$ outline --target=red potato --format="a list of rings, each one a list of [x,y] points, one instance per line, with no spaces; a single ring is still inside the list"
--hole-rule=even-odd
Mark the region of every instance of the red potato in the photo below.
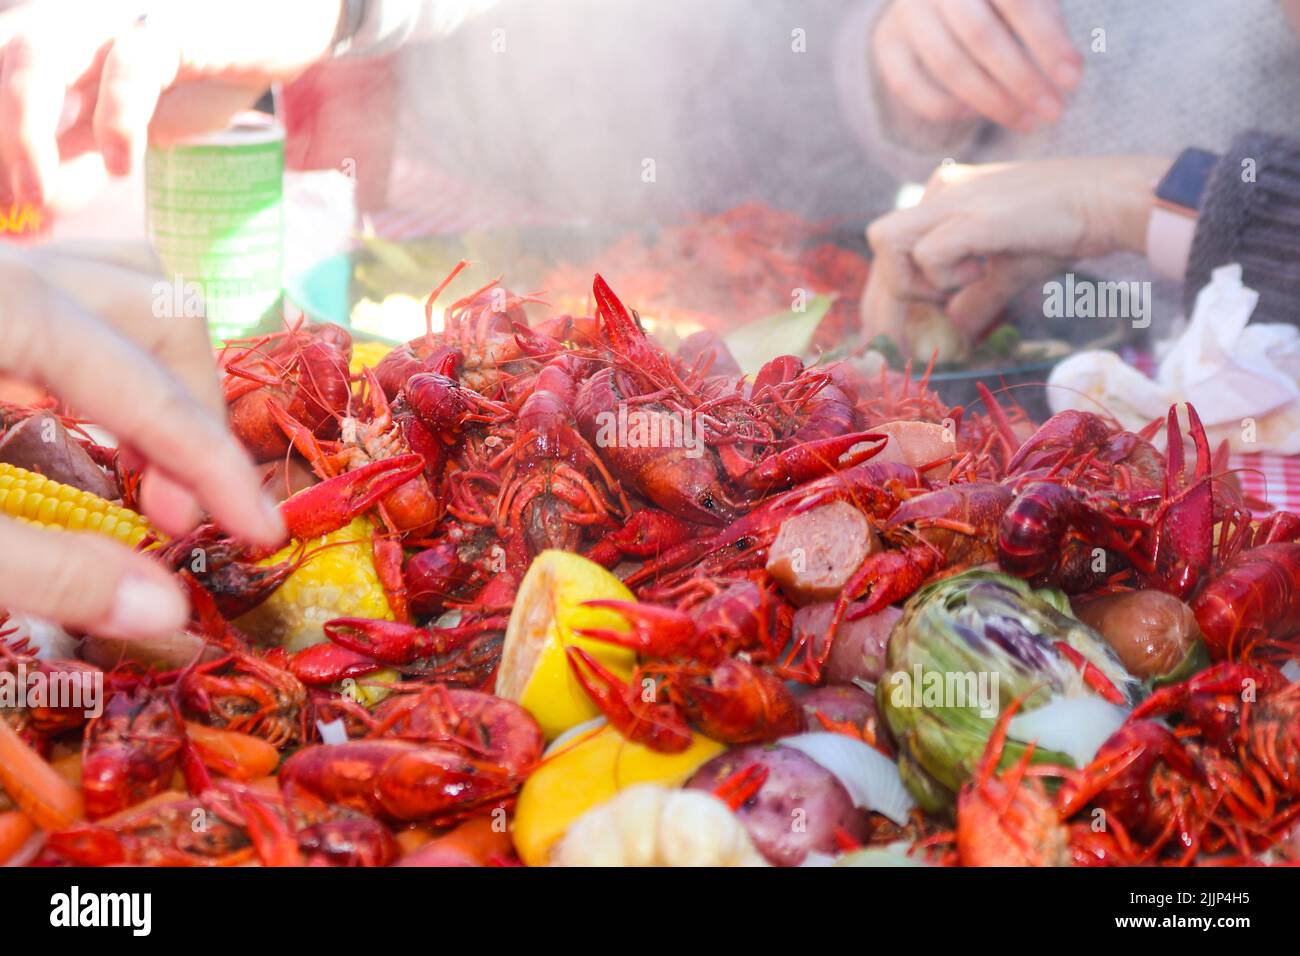
[[[48,478],[86,491],[109,500],[119,498],[121,493],[115,479],[109,476],[68,432],[53,414],[47,411],[40,411],[9,429],[0,440],[0,461],[41,474]]]
[[[799,701],[807,717],[806,726],[809,731],[819,731],[825,729],[817,717],[819,713],[826,719],[836,723],[848,722],[860,726],[878,716],[874,697],[855,684],[833,684],[810,689],[799,697]]]
[[[1072,609],[1077,617],[1102,635],[1131,674],[1143,680],[1165,678],[1178,669],[1199,644],[1201,636],[1194,612],[1188,605],[1171,595],[1156,590],[1143,590],[1072,599]]]
[[[688,788],[712,791],[736,771],[757,764],[767,769],[769,775],[757,793],[736,811],[758,851],[771,863],[778,866],[798,866],[813,852],[831,854],[839,852],[837,830],[857,841],[865,841],[871,829],[869,813],[854,807],[847,791],[835,776],[801,752],[776,745],[751,745],[730,750],[703,765],[686,784]]]
[[[893,421],[871,426],[870,431],[889,436],[883,448],[873,459],[879,462],[892,462],[918,467],[940,460],[956,452],[955,431],[940,424],[916,421]],[[926,472],[927,478],[934,480],[947,479],[952,464],[945,464]]]
[[[865,558],[881,549],[879,539],[864,514],[847,502],[834,502],[784,520],[769,551],[766,570],[796,604],[833,600]]]
[[[873,614],[854,621],[842,621],[837,631],[822,675],[828,684],[848,684],[856,679],[875,683],[885,669],[885,658],[891,631],[903,614],[899,608],[888,606]],[[834,609],[834,602],[827,601],[808,605],[795,612],[793,622],[794,636],[796,640],[803,634],[813,634],[815,647],[819,646],[827,631]],[[861,602],[849,604],[850,614]]]
[[[807,720],[807,730],[814,732],[826,730],[845,733],[851,728],[867,742],[892,756],[895,750],[880,718],[874,695],[853,684],[833,684],[809,690],[799,698]]]

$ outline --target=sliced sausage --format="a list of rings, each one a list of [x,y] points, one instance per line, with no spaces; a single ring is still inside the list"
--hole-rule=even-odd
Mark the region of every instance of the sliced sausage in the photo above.
[[[846,502],[834,502],[785,519],[770,550],[766,568],[769,575],[780,584],[792,601],[802,604],[835,598],[864,559],[881,548],[880,541],[863,513]]]
[[[917,467],[937,461],[956,453],[955,432],[940,424],[916,421],[894,421],[871,426],[870,431],[887,435],[889,439],[873,461],[892,462]],[[941,480],[946,479],[951,469],[951,464],[947,463],[927,472],[927,478]]]

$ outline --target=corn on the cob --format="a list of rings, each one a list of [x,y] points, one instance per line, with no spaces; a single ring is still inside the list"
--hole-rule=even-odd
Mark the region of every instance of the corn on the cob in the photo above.
[[[44,527],[74,531],[90,531],[110,537],[133,547],[153,531],[143,517],[128,509],[114,504],[89,492],[51,480],[37,473],[6,463],[0,463],[0,512],[13,518]]]
[[[393,346],[377,341],[360,341],[353,343],[352,354],[349,371],[354,376],[360,375],[363,368],[368,367],[372,368],[392,350]]]
[[[366,518],[356,518],[348,525],[324,537],[303,542],[313,554],[299,567],[262,603],[236,620],[236,624],[247,633],[262,641],[282,645],[292,652],[325,640],[322,624],[334,618],[355,617],[392,620],[393,615],[373,564],[371,538],[374,527]],[[296,542],[260,563],[267,566],[294,559],[301,545]]]

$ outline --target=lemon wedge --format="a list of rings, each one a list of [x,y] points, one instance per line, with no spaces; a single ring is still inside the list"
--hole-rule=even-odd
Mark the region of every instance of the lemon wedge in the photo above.
[[[615,729],[606,725],[559,746],[530,776],[520,791],[513,821],[512,837],[521,860],[531,867],[547,864],[552,848],[578,818],[631,785],[655,782],[669,788],[682,785],[695,770],[724,749],[723,745],[696,733],[690,748],[678,753],[661,753],[624,739]]]
[[[520,584],[506,634],[495,690],[498,696],[517,702],[535,717],[548,740],[600,713],[574,676],[565,653],[566,646],[577,644],[623,680],[629,679],[635,666],[635,653],[606,642],[577,637],[574,628],[593,628],[627,631],[626,621],[613,611],[583,607],[583,602],[598,599],[635,600],[630,591],[608,570],[580,556],[550,549],[537,555]]]

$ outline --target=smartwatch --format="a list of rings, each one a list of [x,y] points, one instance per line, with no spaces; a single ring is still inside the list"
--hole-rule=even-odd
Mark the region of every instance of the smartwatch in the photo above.
[[[1217,155],[1206,150],[1194,147],[1183,150],[1157,186],[1147,232],[1147,258],[1156,273],[1169,279],[1182,279],[1191,249],[1201,202],[1210,176],[1219,159]]]

